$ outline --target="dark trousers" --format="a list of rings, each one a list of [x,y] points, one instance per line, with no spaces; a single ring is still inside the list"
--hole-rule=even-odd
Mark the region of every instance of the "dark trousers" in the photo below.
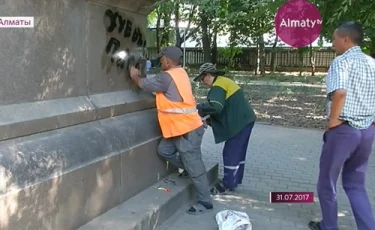
[[[232,189],[236,188],[240,184],[242,184],[242,179],[243,181],[245,163],[247,150],[248,145],[251,133],[254,126],[254,121],[240,131],[237,135],[226,141],[224,146],[223,153],[224,174],[223,183],[224,187],[228,189]]]
[[[158,149],[159,155],[177,167],[184,169],[188,172],[196,189],[197,193],[197,200],[203,202],[207,203],[211,203],[210,188],[207,176],[206,171],[205,165],[202,159],[201,146],[202,140],[205,130],[203,126],[202,126],[197,129],[190,132],[182,136],[167,139],[163,138],[159,144]]]
[[[365,176],[368,164],[369,157],[371,153],[375,130],[373,126],[364,130],[358,130],[346,124],[343,124],[324,133],[323,139],[324,143],[322,149],[320,160],[320,169],[317,188],[323,218],[321,224],[322,230],[338,230],[338,211],[336,195],[336,185],[341,168],[342,170],[342,184],[350,202],[351,206],[356,222],[358,230],[371,230],[375,229],[375,223],[372,210],[365,187]]]

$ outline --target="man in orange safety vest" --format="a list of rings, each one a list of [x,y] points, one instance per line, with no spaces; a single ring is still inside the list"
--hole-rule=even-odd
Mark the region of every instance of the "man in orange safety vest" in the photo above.
[[[163,72],[162,72],[151,78],[141,78],[140,70],[134,67],[130,67],[130,76],[137,85],[145,91],[152,92],[156,92],[156,105],[158,112],[158,118],[163,137],[158,147],[158,154],[175,166],[186,170],[192,180],[197,192],[197,197],[198,203],[187,210],[188,214],[201,214],[213,210],[209,184],[204,163],[202,159],[201,146],[203,136],[205,128],[196,108],[196,102],[192,92],[191,82],[187,73],[181,66],[182,52],[178,47],[169,46],[165,48],[158,54]]]

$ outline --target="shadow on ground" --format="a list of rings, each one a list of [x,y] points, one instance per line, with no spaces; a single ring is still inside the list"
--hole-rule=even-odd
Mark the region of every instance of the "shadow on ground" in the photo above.
[[[237,192],[229,195],[221,195],[213,197],[215,206],[214,211],[198,216],[192,216],[184,212],[186,209],[181,209],[177,215],[179,217],[172,220],[166,225],[162,226],[161,230],[171,230],[175,229],[184,230],[199,229],[212,230],[217,229],[218,226],[215,217],[217,213],[223,210],[232,210],[244,212],[249,216],[252,227],[253,230],[282,230],[307,229],[307,223],[311,220],[320,220],[320,211],[317,203],[311,204],[270,204],[268,194],[262,193],[257,193],[241,190]],[[351,225],[350,221],[352,218],[349,210],[339,210],[339,224],[340,230],[352,230],[356,227]]]
[[[322,87],[299,86],[274,84],[264,84],[264,82],[257,84],[254,82],[243,82],[239,84],[244,92],[246,97],[253,107],[257,115],[259,121],[265,122],[270,124],[310,128],[317,128],[324,129],[327,123],[326,118],[326,102],[325,89]],[[208,90],[197,84],[194,86],[194,92],[198,102],[202,102],[206,100]]]

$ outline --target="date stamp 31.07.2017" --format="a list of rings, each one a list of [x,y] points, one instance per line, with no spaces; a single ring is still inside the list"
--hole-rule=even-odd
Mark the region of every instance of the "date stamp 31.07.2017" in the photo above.
[[[314,201],[314,193],[312,192],[270,192],[270,203],[313,203]]]

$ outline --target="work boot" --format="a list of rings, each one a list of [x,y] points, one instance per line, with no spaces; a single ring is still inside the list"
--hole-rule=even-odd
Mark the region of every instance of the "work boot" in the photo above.
[[[213,195],[218,195],[231,193],[235,191],[235,189],[234,188],[230,189],[226,188],[225,187],[222,181],[220,181],[217,185],[210,190],[212,196]]]
[[[308,225],[311,230],[321,230],[320,226],[320,222],[310,221]]]

